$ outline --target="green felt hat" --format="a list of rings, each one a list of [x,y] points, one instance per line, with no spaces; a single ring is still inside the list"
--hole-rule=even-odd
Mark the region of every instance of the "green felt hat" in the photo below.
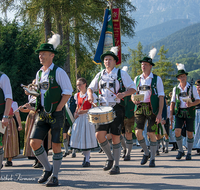
[[[141,60],[139,60],[140,63],[144,62],[148,62],[149,63],[153,66],[156,65],[151,61],[153,60],[149,57],[145,57]]]
[[[184,74],[188,75],[187,71],[186,73],[185,70],[178,70],[178,72],[176,76],[176,78],[180,75]]]
[[[37,53],[39,53],[41,51],[47,51],[55,53],[54,54],[58,53],[54,48],[52,44],[46,43],[42,44],[41,44],[40,48],[35,51]]]
[[[116,61],[117,63],[119,59],[115,54],[115,53],[111,51],[108,51],[106,52],[100,56],[102,63],[104,61],[104,57],[108,55],[112,56]]]

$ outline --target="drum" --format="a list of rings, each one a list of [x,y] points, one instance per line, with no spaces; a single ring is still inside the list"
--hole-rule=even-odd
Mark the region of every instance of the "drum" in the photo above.
[[[88,118],[89,122],[94,124],[98,124],[102,125],[103,124],[107,124],[113,122],[115,117],[117,116],[115,114],[112,107],[108,106],[100,106],[102,107],[97,107],[91,108],[88,112]]]

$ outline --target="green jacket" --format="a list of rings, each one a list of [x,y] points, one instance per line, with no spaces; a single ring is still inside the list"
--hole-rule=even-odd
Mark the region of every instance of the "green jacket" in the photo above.
[[[178,86],[176,86],[175,94],[176,94],[175,110],[175,115],[178,115],[180,110],[180,101],[179,97],[180,93],[180,88],[179,90]],[[187,108],[188,111],[191,117],[195,117],[195,106],[194,106]],[[190,97],[193,103],[195,100],[193,96],[193,90],[191,90],[191,97]],[[190,88],[194,88],[192,87],[194,86],[190,86],[188,89],[187,87],[187,94],[189,94],[189,92]]]
[[[54,112],[56,109],[61,100],[62,96],[61,97],[62,91],[62,89],[61,88],[56,81],[56,69],[59,67],[55,65],[54,66],[53,70],[51,70],[48,77],[49,79],[49,86],[47,91],[45,92],[44,97],[44,108],[45,112],[50,113]],[[41,102],[41,96],[38,96],[36,100],[36,110]],[[39,71],[39,82],[41,78],[42,71]],[[40,93],[40,90],[38,90],[38,93]]]
[[[152,108],[152,111],[154,115],[157,115],[159,110],[159,99],[157,89],[157,75],[153,74],[153,78],[151,84],[151,91],[150,104]],[[136,80],[136,87],[138,88],[140,80],[140,75],[139,75]],[[137,105],[135,105],[135,107],[134,111],[138,110],[137,109]]]

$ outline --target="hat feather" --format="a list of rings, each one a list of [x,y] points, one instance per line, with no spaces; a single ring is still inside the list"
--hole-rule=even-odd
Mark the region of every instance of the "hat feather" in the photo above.
[[[179,70],[184,70],[185,72],[185,69],[184,64],[180,63],[176,63],[178,71]]]
[[[48,43],[53,45],[54,49],[58,48],[57,47],[60,43],[60,35],[59,34],[55,34],[50,38],[48,39]]]
[[[113,52],[117,57],[118,53],[118,46],[115,46],[111,48],[110,51]]]
[[[155,57],[157,50],[158,49],[155,48],[151,49],[149,53],[149,57],[152,59]]]
[[[123,66],[122,70],[127,72],[128,70],[128,66]]]

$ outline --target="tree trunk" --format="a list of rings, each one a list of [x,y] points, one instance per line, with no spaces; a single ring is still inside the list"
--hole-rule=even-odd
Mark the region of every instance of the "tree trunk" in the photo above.
[[[50,10],[50,6],[48,4],[48,0],[47,3],[45,7],[44,8],[44,20],[45,34],[45,42],[47,42],[49,37],[51,36],[51,18],[49,10]]]
[[[67,54],[65,63],[64,64],[64,69],[68,75],[70,79],[70,43],[69,36],[70,38],[69,29],[69,20],[67,24],[65,27],[63,37],[66,42],[66,54]]]

